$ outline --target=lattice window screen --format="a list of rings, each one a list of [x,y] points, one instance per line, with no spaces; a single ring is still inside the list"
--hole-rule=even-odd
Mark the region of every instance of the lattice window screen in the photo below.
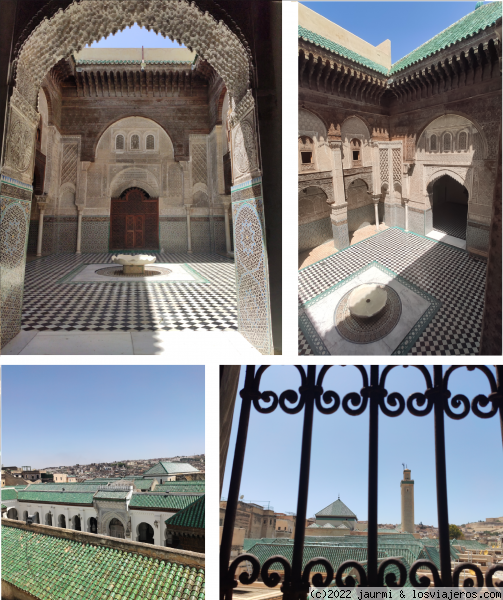
[[[401,173],[402,169],[401,152],[401,148],[393,148],[392,151],[393,176],[393,181],[401,183]]]
[[[381,185],[389,182],[389,169],[388,148],[380,148],[379,151],[380,174],[381,180]]]

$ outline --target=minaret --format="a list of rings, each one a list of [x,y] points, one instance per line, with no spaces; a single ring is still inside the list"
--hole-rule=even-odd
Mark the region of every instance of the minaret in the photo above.
[[[403,479],[401,482],[401,520],[402,532],[415,533],[414,520],[414,482],[411,478],[411,470],[406,468],[403,470]]]

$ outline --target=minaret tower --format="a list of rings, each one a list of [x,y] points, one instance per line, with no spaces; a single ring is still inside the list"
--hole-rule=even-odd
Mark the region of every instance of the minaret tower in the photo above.
[[[403,478],[401,482],[401,520],[402,532],[415,533],[414,520],[414,482],[411,478],[411,470],[404,467]]]

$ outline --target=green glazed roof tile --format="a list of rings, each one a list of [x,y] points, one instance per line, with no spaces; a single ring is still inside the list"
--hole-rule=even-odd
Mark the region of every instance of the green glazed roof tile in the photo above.
[[[134,491],[129,504],[130,508],[160,508],[180,510],[187,507],[196,500],[200,499],[199,495],[156,494],[155,492],[147,493],[134,493]]]
[[[299,27],[299,37],[314,44],[387,76],[392,75],[458,42],[473,36],[479,32],[495,24],[502,15],[502,1],[495,1],[484,4],[429,40],[395,63],[389,69],[374,62],[343,46],[300,26]]]
[[[314,515],[317,517],[351,517],[356,519],[356,515],[339,499],[338,499]]]
[[[179,482],[168,482],[156,486],[155,491],[170,492],[193,493],[205,493],[205,481],[181,481]]]
[[[98,546],[6,526],[2,526],[2,579],[40,600],[66,600],[70,599],[95,600],[140,600],[144,598],[178,600],[205,600],[205,573],[203,569],[151,558],[132,552],[122,551],[102,546]]]
[[[205,496],[203,496],[165,521],[166,525],[170,525],[205,529]]]
[[[16,500],[17,498],[18,493],[16,489],[12,488],[3,488],[1,491],[1,499],[5,501],[6,500]]]
[[[1,504],[1,509],[4,510],[2,509],[7,509],[7,506],[3,504]]]
[[[18,494],[18,501],[45,502],[52,502],[66,504],[92,504],[93,500],[94,492],[78,492],[68,491],[63,492],[21,491]]]
[[[483,5],[456,22],[446,29],[394,64],[391,69],[390,73],[393,74],[438,52],[462,40],[472,36],[492,25],[502,16],[502,4],[499,0]]]
[[[353,51],[324,37],[317,34],[303,27],[299,26],[299,37],[309,42],[333,52],[380,73],[384,75],[388,74],[389,70],[385,67],[369,59],[368,59]]]
[[[161,461],[155,465],[145,472],[144,476],[161,475],[194,472],[198,472],[198,469],[187,463]]]

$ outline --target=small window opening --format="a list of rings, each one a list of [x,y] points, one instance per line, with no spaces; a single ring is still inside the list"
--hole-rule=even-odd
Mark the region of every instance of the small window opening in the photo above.
[[[353,161],[359,161],[360,159],[360,152],[358,151],[353,151]]]
[[[152,135],[148,135],[146,139],[146,149],[149,150],[154,150],[154,136]]]
[[[312,163],[312,152],[301,152],[302,163],[305,164]]]
[[[139,136],[137,135],[133,135],[131,138],[131,149],[134,150],[139,150]]]

